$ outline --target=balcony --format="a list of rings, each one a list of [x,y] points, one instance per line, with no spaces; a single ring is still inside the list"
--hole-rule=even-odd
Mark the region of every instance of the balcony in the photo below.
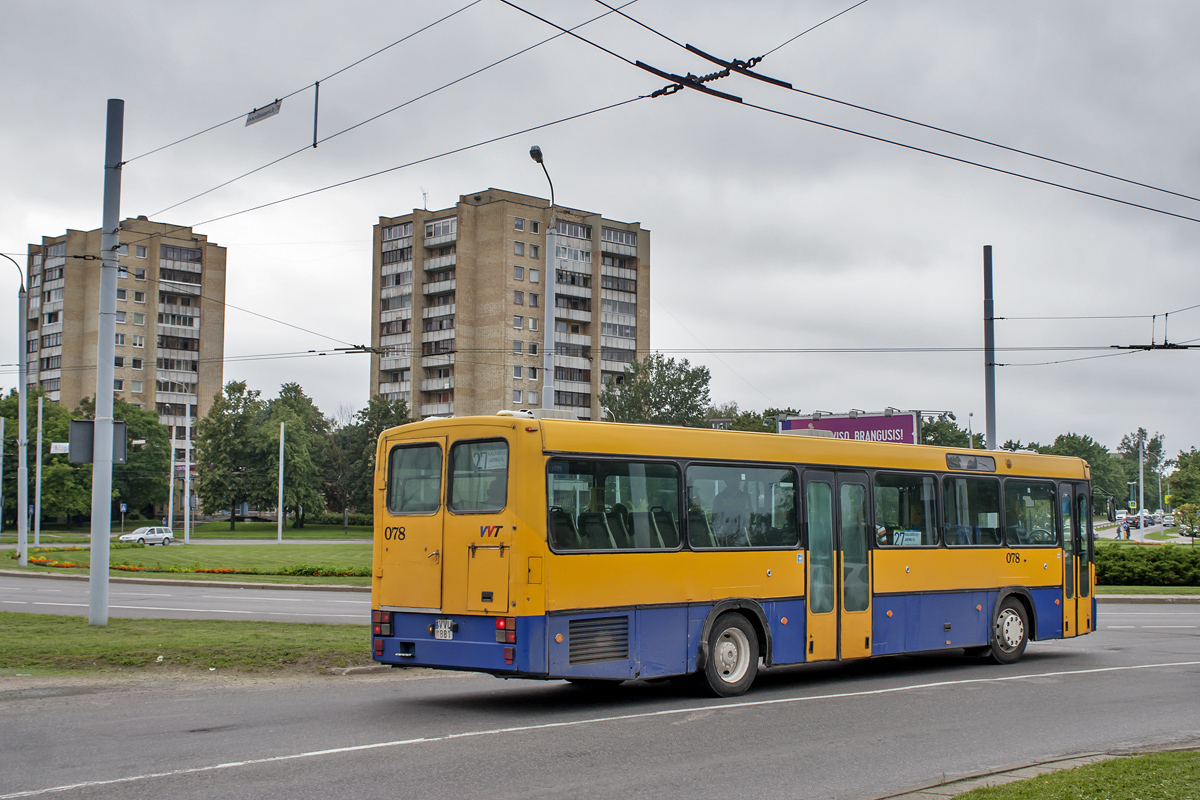
[[[378,394],[396,394],[410,392],[411,381],[401,381],[399,382],[380,382]]]
[[[422,380],[420,386],[421,391],[426,392],[454,390],[454,377],[448,378],[430,378]]]
[[[425,248],[433,248],[457,241],[457,230],[451,233],[438,236],[424,238],[422,243]]]
[[[559,380],[554,380],[554,389],[557,391],[565,391],[574,392],[582,394],[589,394],[593,391],[590,382]]]
[[[456,306],[453,302],[449,304],[437,306],[428,306],[423,309],[423,318],[428,318],[451,315],[454,315]]]
[[[556,354],[554,357],[554,366],[558,367],[580,369],[588,369],[592,368],[592,363],[590,359],[585,357],[576,357]]]
[[[388,371],[411,368],[411,357],[407,355],[392,357],[381,357],[379,369],[382,371]]]
[[[434,403],[421,405],[421,413],[422,417],[433,416],[448,416],[453,415],[454,409],[454,402],[448,403]]]
[[[428,282],[423,285],[423,295],[430,296],[455,291],[456,287],[456,279]]]
[[[431,342],[447,340],[453,340],[455,337],[456,329],[452,328],[430,331],[426,331],[422,333],[421,342]]]
[[[424,270],[429,271],[441,270],[450,267],[456,266],[456,253],[444,256],[424,259]]]
[[[454,365],[455,361],[455,353],[443,353],[441,354],[422,355],[421,360],[421,367],[426,368],[441,367]]]
[[[592,311],[555,307],[555,318],[558,319],[590,323],[592,320]]]
[[[555,287],[556,294],[566,296],[570,296],[590,299],[592,296],[592,288],[572,284],[558,283]]]

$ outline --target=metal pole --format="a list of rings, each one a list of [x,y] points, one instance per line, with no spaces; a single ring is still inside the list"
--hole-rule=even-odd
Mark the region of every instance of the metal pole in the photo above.
[[[1144,508],[1144,457],[1143,438],[1139,430],[1138,447],[1139,468],[1138,483],[1138,492],[1139,492],[1137,512],[1139,516],[1139,523],[1143,522],[1140,518],[1141,513]]]
[[[18,565],[22,567],[28,566],[28,510],[27,425],[27,379],[28,375],[27,362],[27,295],[23,282],[19,294],[19,329],[18,426],[17,438],[18,456],[17,483]]]
[[[992,245],[984,245],[984,329],[985,369],[986,437],[985,448],[989,450],[996,449],[995,367],[994,314],[992,283]]]
[[[2,534],[4,517],[3,508],[3,468],[5,437],[4,439],[5,417],[0,416],[0,534]]]
[[[89,584],[89,621],[91,625],[106,626],[108,621],[109,583],[109,557],[111,541],[114,372],[116,296],[118,272],[119,225],[124,101],[119,99],[108,99],[107,114],[101,255],[100,295],[97,331],[96,407],[95,412]]]
[[[283,521],[284,517],[283,500],[284,458],[285,423],[281,421],[280,426],[279,463],[278,492],[277,515],[277,540],[282,543],[283,535]]]
[[[541,407],[546,410],[555,408],[554,397],[555,313],[556,309],[556,215],[553,184],[546,168],[540,148],[534,145],[530,152],[531,157],[542,167],[550,186],[550,222],[546,235],[546,254],[544,276],[546,284],[543,341],[543,386]]]
[[[35,506],[34,521],[34,547],[40,547],[40,522],[42,489],[43,439],[43,404],[44,396],[39,395],[38,400],[37,427],[37,445],[35,480],[35,495],[34,502]]]
[[[175,449],[174,445],[175,425],[169,426],[169,442],[170,452],[168,478],[169,494],[168,509],[168,513],[166,517],[166,525],[173,528],[174,498],[174,491]],[[166,404],[173,412],[176,404]]]
[[[190,441],[190,426],[191,409],[189,400],[185,415],[185,450],[184,497],[184,532],[185,544],[190,544],[191,520],[191,493],[190,470],[191,466],[190,455],[191,446]]]

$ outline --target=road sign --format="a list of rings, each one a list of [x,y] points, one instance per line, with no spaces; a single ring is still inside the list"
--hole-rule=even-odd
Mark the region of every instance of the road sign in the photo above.
[[[125,514],[127,510],[127,506],[126,503],[121,503],[120,506],[120,513]]]
[[[52,442],[50,446],[50,454],[69,454],[69,442]]]
[[[279,114],[281,109],[281,100],[277,100],[272,103],[260,108],[255,109],[247,115],[245,126],[249,126],[269,117]]]

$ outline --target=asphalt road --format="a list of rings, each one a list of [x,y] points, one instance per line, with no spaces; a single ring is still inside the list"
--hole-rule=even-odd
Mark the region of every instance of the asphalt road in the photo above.
[[[368,625],[370,620],[370,596],[368,592],[353,592],[238,588],[214,582],[205,585],[145,584],[109,582],[109,617],[125,618],[219,619]],[[0,611],[88,616],[89,583],[85,580],[0,575]]]
[[[573,798],[866,798],[984,770],[1097,751],[1129,750],[1200,741],[1200,693],[1192,688],[1200,677],[1200,606],[1104,605],[1098,632],[1079,639],[1031,645],[1020,664],[1000,667],[952,655],[882,659],[858,664],[794,668],[766,673],[744,698],[716,700],[683,694],[666,684],[637,683],[599,694],[559,682],[501,681],[482,675],[391,672],[383,675],[244,681],[233,678],[150,678],[87,682],[9,678],[0,683],[0,800],[18,797],[106,798],[151,797],[192,798]]]

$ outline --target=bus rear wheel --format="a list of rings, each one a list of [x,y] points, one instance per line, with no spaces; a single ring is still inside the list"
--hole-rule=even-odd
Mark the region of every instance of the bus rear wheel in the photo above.
[[[1008,597],[1003,602],[997,612],[993,625],[990,657],[996,662],[1002,664],[1014,663],[1022,657],[1028,643],[1028,620],[1024,605],[1014,597]]]
[[[727,697],[740,695],[746,692],[756,677],[759,658],[759,644],[756,632],[748,620],[740,614],[730,612],[721,615],[713,626],[709,638],[708,655],[704,670],[705,680],[710,691],[716,695]]]

